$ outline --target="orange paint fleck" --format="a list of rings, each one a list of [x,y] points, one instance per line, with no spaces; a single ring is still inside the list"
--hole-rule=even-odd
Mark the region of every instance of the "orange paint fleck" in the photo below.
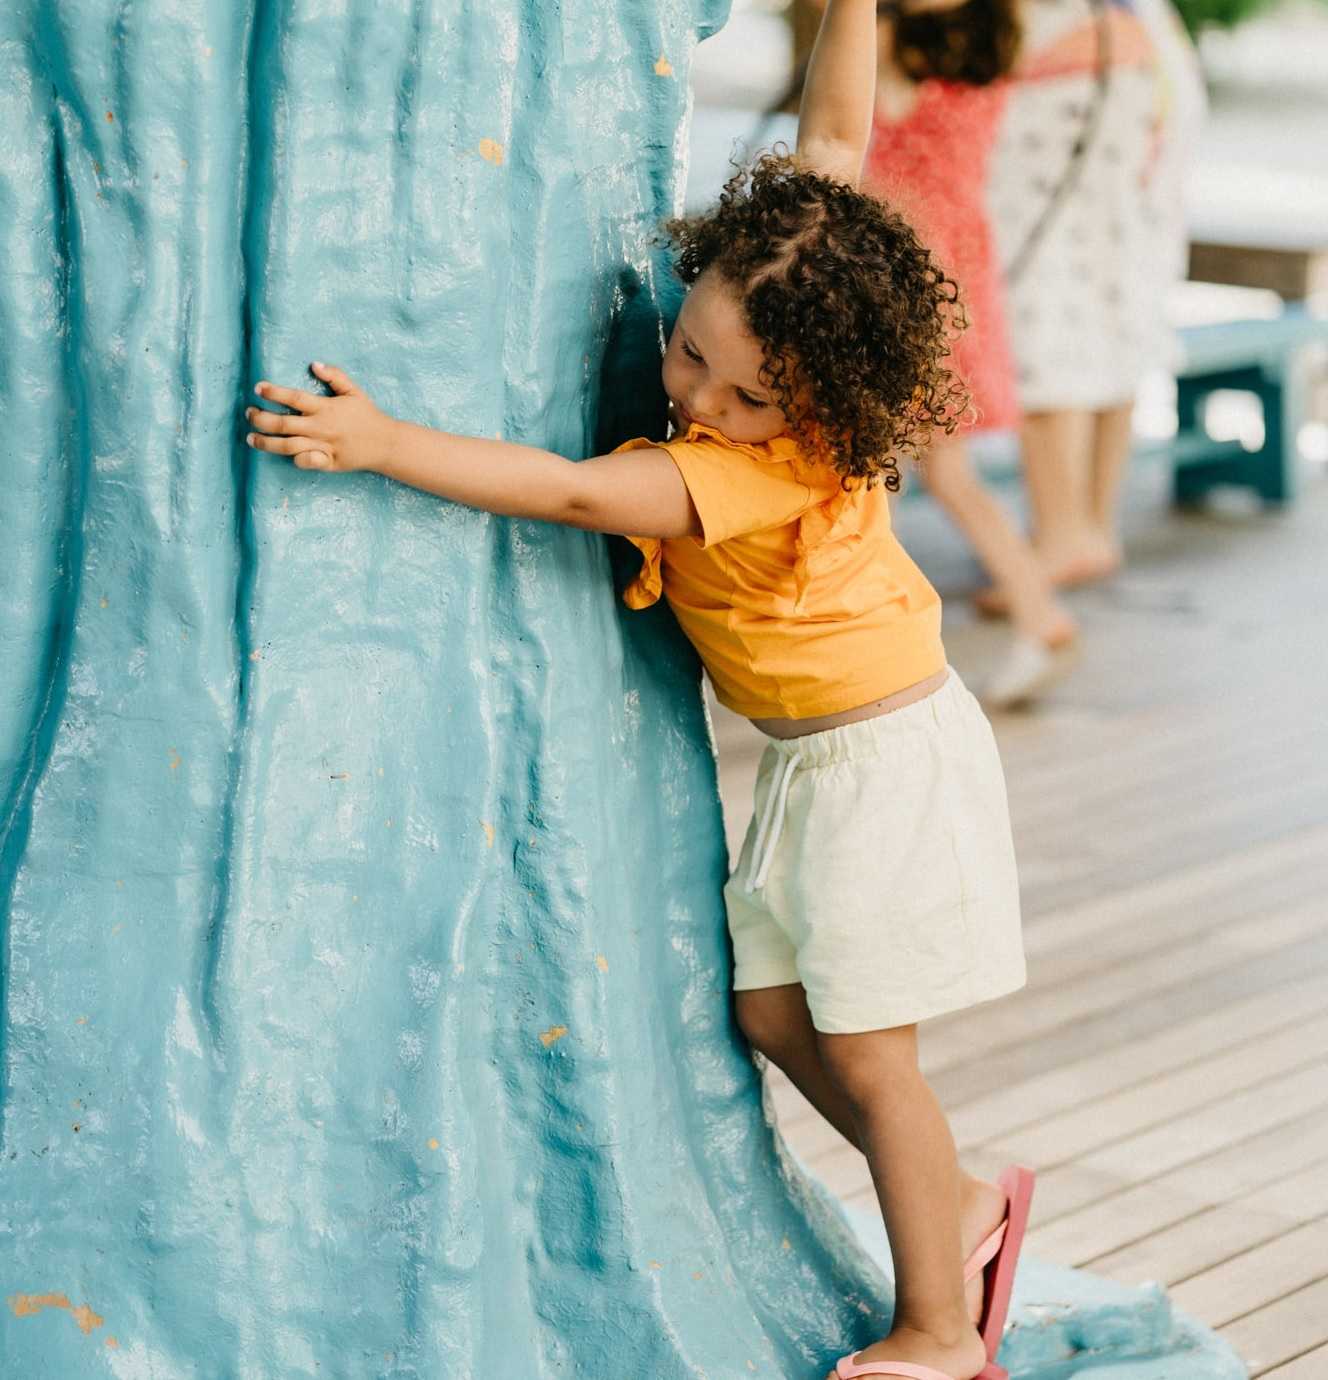
[[[107,598],[103,596],[100,600],[100,608],[104,609],[108,607],[109,602]]]
[[[608,972],[608,961],[604,955],[598,953],[595,960],[597,968],[602,972]]]
[[[673,67],[665,55],[661,54],[654,66],[654,70],[657,76],[664,77],[673,77]]]
[[[486,821],[482,821],[481,824],[486,837],[486,846],[492,848],[495,837],[495,832],[494,827]]]
[[[652,1259],[648,1264],[650,1269],[654,1270],[658,1270],[662,1269],[662,1263]]]
[[[437,1138],[430,1138],[427,1143],[428,1147],[431,1151],[435,1151],[439,1149],[440,1143]]]
[[[555,1025],[540,1034],[539,1038],[547,1049],[567,1035],[568,1027],[560,1025]]]
[[[104,1324],[104,1318],[92,1311],[90,1307],[85,1304],[70,1311],[83,1334],[88,1335],[97,1328]]]
[[[107,110],[106,114],[106,118],[107,122],[113,122],[114,118],[113,113]]]
[[[259,662],[262,658],[262,654],[261,649],[256,649],[250,653],[249,659],[254,662]]]
[[[504,160],[505,154],[503,145],[490,138],[481,138],[477,149],[483,158],[496,166],[501,166]]]
[[[782,1249],[786,1251],[791,1251],[792,1247],[791,1241],[786,1237],[784,1237],[781,1243]]]
[[[70,1301],[66,1295],[53,1293],[41,1295],[17,1294],[7,1300],[16,1317],[32,1316],[38,1314],[46,1307],[70,1309]]]
[[[83,1025],[87,1024],[89,1018],[85,1016],[80,1016],[82,1017],[76,1018],[76,1024]]]
[[[118,1339],[112,1335],[108,1335],[104,1342],[105,1346],[111,1349],[116,1349],[119,1345]]]
[[[82,1332],[87,1335],[104,1324],[104,1318],[97,1314],[86,1304],[73,1308],[67,1295],[59,1293],[35,1294],[24,1294],[20,1293],[9,1297],[7,1301],[16,1317],[34,1316],[47,1308],[63,1309],[69,1311]]]
[[[175,748],[169,748],[170,755],[169,766],[172,771],[176,771],[183,760]]]
[[[696,1271],[692,1273],[692,1279],[695,1281],[701,1281],[704,1277],[704,1272],[700,1271]]]

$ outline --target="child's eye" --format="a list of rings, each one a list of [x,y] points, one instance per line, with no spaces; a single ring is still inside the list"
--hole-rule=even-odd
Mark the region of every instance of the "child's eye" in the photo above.
[[[746,405],[754,409],[762,409],[769,405],[767,401],[755,398],[746,393],[742,390],[737,390],[737,394],[740,400]]]
[[[699,363],[703,362],[702,356],[698,353],[684,340],[681,344],[682,350],[687,357],[692,360]]]

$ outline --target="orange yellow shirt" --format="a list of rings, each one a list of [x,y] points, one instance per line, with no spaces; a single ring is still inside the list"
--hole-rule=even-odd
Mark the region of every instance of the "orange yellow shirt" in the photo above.
[[[629,537],[646,559],[622,597],[635,610],[654,604],[663,593],[706,667],[720,702],[748,718],[807,718],[854,708],[916,684],[945,667],[940,600],[892,531],[888,498],[883,488],[852,480],[848,489],[830,464],[810,459],[788,435],[757,445],[735,443],[714,430],[694,423],[683,438],[660,443],[638,438],[616,448],[620,451],[655,446],[668,451],[683,477],[703,528],[702,536],[671,539]]]

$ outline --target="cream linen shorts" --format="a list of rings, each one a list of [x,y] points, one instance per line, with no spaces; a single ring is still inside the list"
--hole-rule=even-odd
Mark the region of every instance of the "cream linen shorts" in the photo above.
[[[1025,983],[1018,886],[1003,773],[990,724],[954,670],[931,696],[885,715],[791,740],[769,739],[758,770],[754,816],[725,896],[735,959],[736,991],[801,982],[816,1029],[824,1033],[853,1033],[908,1024],[1008,994]]]

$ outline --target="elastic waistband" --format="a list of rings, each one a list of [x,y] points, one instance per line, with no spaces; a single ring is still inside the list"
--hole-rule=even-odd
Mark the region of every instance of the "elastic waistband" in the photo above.
[[[896,710],[838,727],[794,738],[775,738],[765,735],[768,743],[780,757],[795,759],[800,765],[814,766],[878,755],[893,749],[901,737],[942,724],[958,715],[971,713],[975,701],[957,672],[951,667],[944,683],[928,696]]]

